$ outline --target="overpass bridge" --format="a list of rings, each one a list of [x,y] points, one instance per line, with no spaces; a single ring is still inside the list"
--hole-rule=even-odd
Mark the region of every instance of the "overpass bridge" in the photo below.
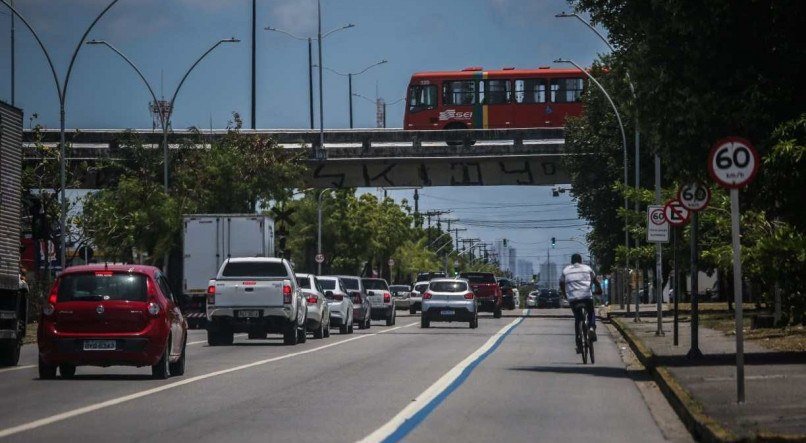
[[[570,179],[563,166],[564,148],[564,128],[535,128],[531,129],[460,130],[446,131],[409,131],[391,129],[325,130],[324,159],[309,159],[310,174],[306,179],[307,185],[313,187],[386,187],[441,186],[544,185],[568,183]],[[147,147],[159,148],[163,137],[160,130],[89,129],[85,130],[68,130],[66,138],[71,148],[68,158],[71,167],[104,159],[114,159],[118,151],[126,148],[124,140],[136,139]],[[305,149],[319,145],[319,130],[238,130],[242,135],[272,138],[287,149]],[[227,134],[228,130],[175,130],[168,134],[169,147],[192,144],[203,147],[215,142]],[[43,161],[32,148],[36,137],[46,145],[58,146],[59,130],[24,131],[25,161],[33,162]],[[85,173],[83,186],[94,188],[103,186],[104,178]]]

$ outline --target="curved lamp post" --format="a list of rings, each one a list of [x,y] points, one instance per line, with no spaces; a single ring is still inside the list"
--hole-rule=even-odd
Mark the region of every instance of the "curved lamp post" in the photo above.
[[[70,76],[79,51],[88,34],[104,14],[120,0],[113,0],[96,16],[84,33],[73,51],[63,83],[60,82],[49,53],[36,32],[26,19],[11,5],[5,0],[0,0],[29,30],[44,53],[52,74],[56,86],[60,108],[60,200],[61,204],[60,225],[60,263],[63,270],[66,266],[66,227],[67,203],[65,194],[66,178],[65,122],[66,118],[65,107],[67,92]]]
[[[348,87],[349,109],[349,126],[352,130],[353,126],[353,103],[352,96],[353,98],[352,85],[352,78],[355,76],[361,75],[370,69],[376,66],[389,62],[385,59],[370,65],[359,71],[355,72],[343,73],[327,67],[322,68],[336,74],[342,76],[348,77]]]
[[[135,70],[147,88],[158,110],[163,137],[162,145],[163,151],[163,159],[164,167],[163,172],[164,190],[166,194],[168,193],[169,181],[169,165],[167,135],[174,103],[179,91],[186,79],[194,68],[210,53],[221,44],[226,43],[237,43],[241,40],[234,38],[220,40],[213,45],[196,60],[185,73],[173,94],[166,112],[159,103],[153,89],[139,68],[126,56],[119,50],[111,44],[103,40],[95,40],[87,41],[86,44],[91,45],[104,45],[121,57],[131,67]]]
[[[314,114],[313,91],[313,72],[312,51],[312,37],[301,37],[284,30],[268,26],[263,29],[269,31],[278,32],[296,40],[307,41],[308,47],[308,68],[309,90],[309,108],[310,128],[314,130]],[[334,29],[324,34],[321,39],[323,39],[335,32],[342,30],[351,28],[355,26],[354,24],[348,24]]]

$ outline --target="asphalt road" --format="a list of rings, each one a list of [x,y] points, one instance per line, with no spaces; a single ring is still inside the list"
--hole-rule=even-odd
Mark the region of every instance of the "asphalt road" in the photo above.
[[[295,441],[306,442],[373,441],[388,437],[405,441],[569,441],[664,441],[664,437],[605,329],[600,327],[596,364],[584,366],[573,350],[572,319],[512,315],[497,319],[484,315],[477,330],[468,329],[466,324],[439,324],[427,330],[419,329],[419,318],[398,313],[397,326],[386,327],[375,321],[370,330],[342,336],[334,330],[330,338],[286,348],[279,336],[263,340],[249,340],[239,335],[233,347],[207,347],[204,331],[190,331],[186,375],[163,381],[150,380],[150,368],[78,368],[75,380],[37,380],[35,345],[25,346],[19,367],[0,369],[0,440],[25,442],[74,441],[151,441],[238,442]]]

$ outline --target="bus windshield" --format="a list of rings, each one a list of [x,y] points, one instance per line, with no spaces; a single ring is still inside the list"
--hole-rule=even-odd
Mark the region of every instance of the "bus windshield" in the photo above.
[[[434,109],[437,105],[437,89],[436,85],[415,85],[410,87],[409,100],[409,111],[414,112],[425,109]]]

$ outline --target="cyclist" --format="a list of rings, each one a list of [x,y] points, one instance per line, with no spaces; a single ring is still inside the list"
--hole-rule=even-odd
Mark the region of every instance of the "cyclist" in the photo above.
[[[576,253],[571,256],[571,264],[567,266],[563,269],[559,284],[561,293],[566,297],[573,311],[575,319],[575,333],[577,349],[577,353],[580,353],[582,348],[582,338],[578,334],[578,323],[583,321],[581,309],[583,305],[587,308],[590,339],[592,341],[596,341],[595,325],[595,318],[593,300],[592,286],[596,287],[596,295],[601,294],[602,290],[601,286],[597,280],[595,272],[588,266],[582,263],[582,258],[580,254]]]

